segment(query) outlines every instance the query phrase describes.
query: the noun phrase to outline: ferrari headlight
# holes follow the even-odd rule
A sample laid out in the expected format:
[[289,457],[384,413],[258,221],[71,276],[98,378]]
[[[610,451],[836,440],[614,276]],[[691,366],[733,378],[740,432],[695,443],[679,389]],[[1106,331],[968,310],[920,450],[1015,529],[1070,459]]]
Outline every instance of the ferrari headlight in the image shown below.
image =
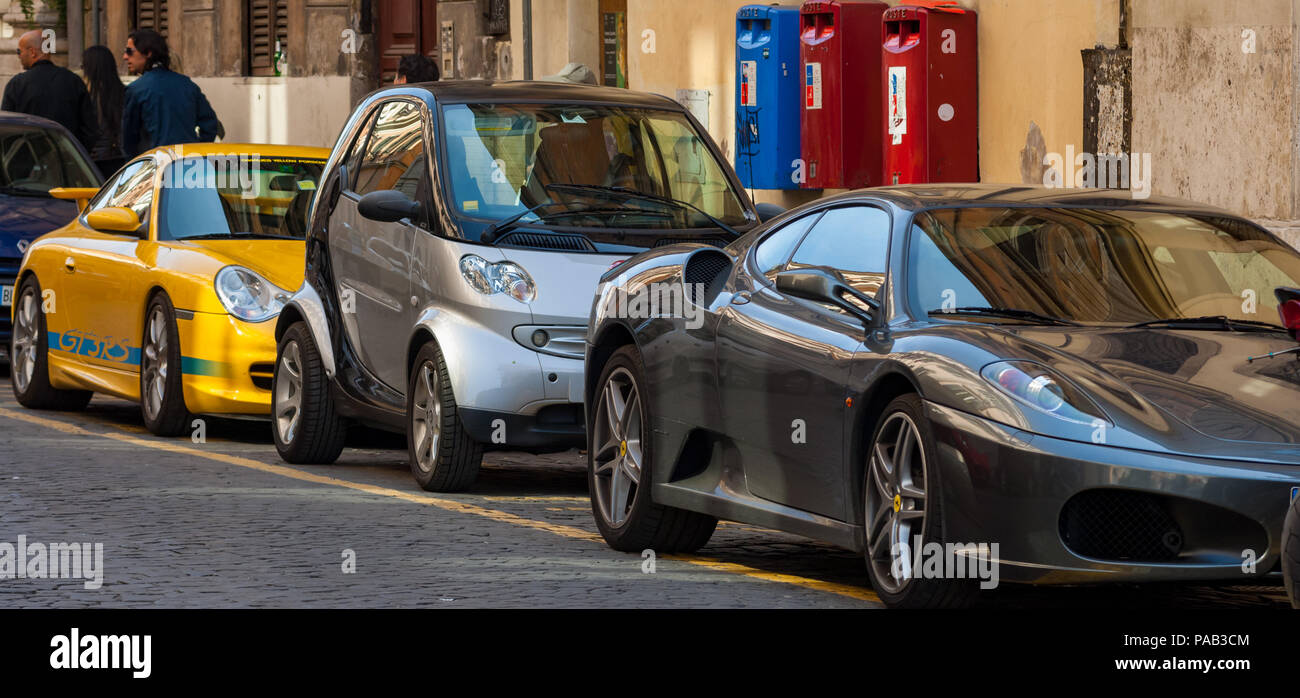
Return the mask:
[[475,290],[485,295],[493,295],[497,293],[503,293],[523,303],[531,302],[536,296],[536,289],[532,279],[523,267],[509,261],[492,263],[476,255],[467,255],[460,260],[460,269],[467,283]]
[[225,309],[233,316],[251,322],[261,322],[277,316],[282,309],[284,304],[282,299],[287,293],[250,269],[237,266],[227,266],[220,270],[215,277],[215,289],[218,297]]
[[1083,392],[1051,369],[1031,361],[1000,361],[985,366],[981,372],[984,378],[1020,402],[1040,412],[1073,422],[1090,425],[1097,419],[1109,422],[1100,408]]

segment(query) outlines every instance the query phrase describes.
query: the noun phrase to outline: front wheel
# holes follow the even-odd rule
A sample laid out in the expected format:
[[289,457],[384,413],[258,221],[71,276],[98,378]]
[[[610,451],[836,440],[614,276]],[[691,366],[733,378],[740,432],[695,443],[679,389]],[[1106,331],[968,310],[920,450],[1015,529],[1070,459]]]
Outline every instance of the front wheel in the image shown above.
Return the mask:
[[279,341],[273,379],[272,430],[277,451],[284,461],[296,464],[327,464],[336,461],[345,445],[346,423],[337,415],[329,390],[323,362],[309,328],[304,322],[297,322],[289,327]]
[[1295,497],[1292,502],[1285,520],[1282,541],[1282,565],[1285,587],[1293,608],[1300,609],[1300,497]]
[[407,396],[407,437],[410,468],[417,483],[426,491],[449,492],[464,490],[474,483],[482,461],[482,446],[472,438],[462,423],[443,356],[434,342],[429,342],[419,351],[410,375]]
[[943,498],[938,464],[929,423],[925,417],[919,395],[909,394],[897,398],[887,405],[866,452],[865,481],[866,562],[872,585],[886,606],[898,608],[952,608],[968,606],[974,599],[975,583],[969,578],[925,577],[927,569],[917,564],[918,556],[928,552],[926,544],[932,542],[943,544],[942,515]]
[[152,298],[147,308],[145,330],[141,349],[140,380],[141,412],[146,428],[156,436],[178,436],[187,429],[189,414],[184,401],[182,379],[182,363],[179,337],[173,305],[165,294],[159,293]]
[[11,387],[17,401],[25,407],[34,409],[83,410],[92,398],[91,391],[55,389],[50,385],[48,370],[48,334],[42,304],[42,295],[39,283],[34,275],[29,275],[19,289],[14,311],[14,321],[10,352]]
[[640,356],[635,347],[628,345],[615,352],[603,370],[593,408],[588,413],[588,480],[593,512],[599,529],[607,544],[619,551],[639,552],[649,548],[662,553],[695,551],[707,543],[716,527],[717,519],[711,516],[654,503],[651,496],[653,438]]

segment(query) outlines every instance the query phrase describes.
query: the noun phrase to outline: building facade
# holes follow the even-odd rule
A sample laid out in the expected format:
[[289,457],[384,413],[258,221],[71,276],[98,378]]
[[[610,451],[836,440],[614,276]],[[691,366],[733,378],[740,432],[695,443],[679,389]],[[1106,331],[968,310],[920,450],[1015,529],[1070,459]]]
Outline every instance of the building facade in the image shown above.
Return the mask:
[[[12,49],[18,34],[30,27],[55,26],[63,57],[75,66],[78,47],[101,42],[119,53],[132,27],[153,26],[168,35],[177,68],[195,78],[215,106],[230,139],[331,145],[356,99],[388,80],[402,54],[421,52],[436,60],[447,78],[529,79],[553,74],[572,61],[590,66],[602,82],[685,100],[728,154],[735,148],[734,60],[736,0],[67,0],[66,18],[34,0],[35,17],[25,17],[17,0],[0,0],[0,80],[19,70]],[[1300,0],[961,0],[978,14],[979,173],[985,182],[1042,183],[1047,157],[1091,152],[1150,154],[1152,192],[1206,201],[1252,217],[1300,242]],[[756,198],[791,205],[825,192],[757,191]]]

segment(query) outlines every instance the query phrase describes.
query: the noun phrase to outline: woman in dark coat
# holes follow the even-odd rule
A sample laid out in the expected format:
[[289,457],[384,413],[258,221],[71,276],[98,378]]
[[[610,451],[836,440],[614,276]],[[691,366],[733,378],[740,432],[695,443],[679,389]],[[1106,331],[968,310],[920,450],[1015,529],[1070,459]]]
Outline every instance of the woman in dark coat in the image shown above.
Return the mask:
[[99,137],[91,151],[91,156],[105,178],[109,177],[125,163],[125,154],[123,150],[121,132],[125,88],[118,74],[115,56],[106,46],[96,45],[88,48],[83,52],[82,67],[92,103],[98,119]]

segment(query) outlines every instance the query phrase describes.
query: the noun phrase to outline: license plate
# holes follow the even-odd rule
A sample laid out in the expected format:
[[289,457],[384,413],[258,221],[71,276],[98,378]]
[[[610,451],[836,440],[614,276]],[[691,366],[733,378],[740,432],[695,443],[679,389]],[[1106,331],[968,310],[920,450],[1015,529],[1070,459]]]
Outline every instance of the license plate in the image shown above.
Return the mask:
[[9,307],[12,303],[13,287],[8,285],[0,286],[0,307]]

